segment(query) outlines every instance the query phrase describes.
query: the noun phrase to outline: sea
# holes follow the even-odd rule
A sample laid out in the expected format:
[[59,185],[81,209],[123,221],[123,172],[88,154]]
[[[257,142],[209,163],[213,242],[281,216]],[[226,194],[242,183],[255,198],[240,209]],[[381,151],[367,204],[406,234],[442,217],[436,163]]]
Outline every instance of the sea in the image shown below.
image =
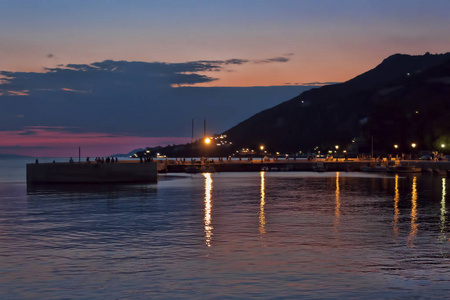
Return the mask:
[[161,174],[157,184],[138,184],[26,186],[26,163],[33,163],[34,159],[0,159],[0,299],[294,299],[415,299],[419,298],[436,299],[448,298],[450,294],[450,250],[449,217],[450,178],[431,174],[382,174],[354,172],[272,172],[177,174]]

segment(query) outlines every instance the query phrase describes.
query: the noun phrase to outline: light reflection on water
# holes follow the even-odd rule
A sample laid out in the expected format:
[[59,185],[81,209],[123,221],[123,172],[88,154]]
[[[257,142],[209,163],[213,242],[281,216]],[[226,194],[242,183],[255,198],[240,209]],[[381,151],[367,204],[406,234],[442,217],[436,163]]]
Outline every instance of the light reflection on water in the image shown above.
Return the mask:
[[211,225],[211,213],[212,205],[211,200],[212,182],[211,173],[203,173],[205,180],[205,215],[204,220],[205,224],[204,229],[205,227],[205,242],[208,247],[212,246],[211,245],[211,240],[213,227]]
[[340,214],[340,204],[341,206],[340,199],[339,180],[339,172],[336,172],[336,191],[335,189],[336,198],[335,203],[336,201],[335,208],[335,215],[334,228],[336,231],[338,230]]
[[412,186],[411,201],[411,226],[410,233],[408,239],[408,243],[410,247],[414,247],[414,243],[416,238],[418,229],[417,218],[417,197],[418,199],[417,192],[417,176],[413,176]]
[[399,175],[397,174],[395,175],[394,200],[394,210],[393,227],[394,237],[398,237],[399,232],[398,225],[400,212],[399,209],[399,201],[400,197],[399,190]]
[[398,176],[340,172],[334,173],[302,173],[262,172],[258,173],[210,173],[161,177],[156,185],[57,186],[28,188],[22,183],[0,184],[0,298],[221,298],[225,297],[296,298],[302,297],[315,298],[407,298],[411,296],[429,298],[441,297],[450,291],[450,278],[448,224],[446,201],[446,178],[422,175]]
[[447,214],[446,207],[446,178],[442,178],[442,195],[441,200],[440,219],[440,224],[441,234],[439,240],[444,243],[447,239],[446,224],[446,212]]
[[261,192],[260,201],[259,221],[259,232],[262,236],[263,235],[266,233],[266,227],[265,229],[266,224],[265,217],[264,209],[265,203],[265,172],[263,171],[260,172],[261,179],[261,183],[260,194]]

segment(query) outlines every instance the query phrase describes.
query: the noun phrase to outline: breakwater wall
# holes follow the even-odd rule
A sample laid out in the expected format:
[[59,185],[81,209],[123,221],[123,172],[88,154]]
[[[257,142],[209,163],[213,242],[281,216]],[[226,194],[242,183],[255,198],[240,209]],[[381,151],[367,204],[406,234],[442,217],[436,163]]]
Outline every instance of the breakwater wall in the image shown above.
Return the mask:
[[[269,170],[286,171],[313,171],[313,167],[318,163],[315,161],[298,161],[290,160],[292,161],[270,162],[263,162],[255,161],[249,162],[245,161],[241,162],[220,162],[208,164],[214,168],[216,172],[252,172],[261,171],[264,167]],[[371,163],[367,161],[364,162],[360,161],[330,161],[326,162],[323,162],[328,171],[360,171],[363,166],[366,166]],[[167,164],[167,172],[172,173],[185,172],[185,169],[192,164]],[[203,165],[197,164],[193,165],[199,168]]]
[[[213,167],[216,172],[253,172],[260,171],[264,168],[269,170],[288,171],[313,171],[314,165],[315,167],[318,161],[298,161],[300,160],[262,162],[255,160],[250,162],[246,161],[217,162],[208,164],[208,165]],[[362,168],[366,166],[374,166],[378,163],[374,160],[346,160],[348,161],[342,160],[336,161],[322,161],[327,171],[361,171]],[[450,170],[450,161],[400,161],[400,165],[408,165],[418,167],[422,169],[425,172],[429,171],[434,172]],[[169,163],[167,166],[167,172],[172,173],[180,173],[185,172],[186,168],[192,165],[191,163],[181,164]],[[194,166],[199,169],[205,164],[195,163]],[[388,165],[394,165],[396,161],[390,161]]]
[[445,171],[450,170],[450,161],[434,161],[422,160],[424,161],[418,160],[420,161],[401,161],[401,165],[418,167],[422,169],[422,172],[427,172],[434,171],[432,172],[439,171]]
[[157,163],[152,162],[142,163],[127,162],[105,164],[99,163],[55,163],[27,164],[26,168],[28,184],[61,183],[153,183],[158,181],[158,168]]

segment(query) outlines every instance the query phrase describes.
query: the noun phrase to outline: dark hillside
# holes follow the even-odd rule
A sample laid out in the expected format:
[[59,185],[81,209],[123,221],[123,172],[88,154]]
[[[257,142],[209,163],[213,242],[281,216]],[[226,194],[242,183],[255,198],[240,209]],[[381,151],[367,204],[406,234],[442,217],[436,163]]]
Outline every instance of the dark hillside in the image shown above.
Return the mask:
[[[408,92],[401,92],[416,80],[426,81],[432,76],[449,76],[445,62],[450,60],[450,53],[437,55],[426,54],[422,56],[414,56],[398,54],[389,57],[375,68],[344,83],[309,90],[294,98],[270,109],[261,112],[225,132],[233,143],[243,147],[257,148],[261,144],[265,145],[269,151],[292,152],[301,150],[306,151],[318,147],[324,149],[336,144],[344,146],[350,144],[352,139],[368,133],[369,128],[374,127],[363,126],[371,114],[373,108],[378,107],[378,103],[386,101],[395,95],[405,97]],[[426,85],[421,91],[421,95],[432,94],[436,92],[446,96],[447,90],[440,90],[436,85]],[[411,89],[411,94],[420,91]]]
[[418,76],[409,78],[404,85],[379,100],[370,112],[368,121],[363,127],[366,135],[373,135],[378,146],[384,149],[392,148],[394,144],[399,145],[399,149],[409,149],[412,143],[417,143],[418,149],[427,150],[443,150],[441,144],[450,146],[450,60],[423,73]]

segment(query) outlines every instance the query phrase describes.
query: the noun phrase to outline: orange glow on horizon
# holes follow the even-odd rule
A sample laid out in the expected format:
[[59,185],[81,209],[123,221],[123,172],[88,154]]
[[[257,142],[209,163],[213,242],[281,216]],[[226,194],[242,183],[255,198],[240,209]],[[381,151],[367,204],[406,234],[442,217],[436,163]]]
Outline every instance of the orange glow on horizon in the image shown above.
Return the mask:
[[[243,54],[238,52],[224,53],[220,52],[208,53],[197,51],[195,55],[186,55],[181,58],[178,50],[174,53],[168,53],[166,48],[159,56],[137,55],[128,53],[126,48],[123,54],[109,55],[110,59],[117,61],[127,61],[148,62],[161,61],[169,64],[193,61],[224,60],[233,56],[244,59],[249,59],[249,62],[239,65],[222,65],[219,72],[213,71],[195,72],[195,74],[207,76],[218,80],[184,86],[207,87],[235,87],[312,85],[317,82],[345,82],[377,66],[387,57],[395,52],[379,49],[375,56],[359,51],[355,53],[336,54],[330,53],[328,57],[324,59],[325,53],[318,52],[312,45],[306,48],[304,52],[290,56],[288,61],[284,62],[264,63],[255,63],[254,59],[280,55],[277,50],[269,51],[251,51]],[[85,54],[81,55],[77,52],[68,57],[58,59],[58,63],[53,59],[34,57],[34,54],[27,58],[28,64],[24,65],[22,56],[15,62],[2,61],[3,66],[0,70],[7,70],[11,72],[33,72],[42,73],[49,72],[44,68],[54,68],[70,64],[90,64],[105,61],[104,57],[99,54],[94,56]],[[424,54],[419,51],[411,54]]]

